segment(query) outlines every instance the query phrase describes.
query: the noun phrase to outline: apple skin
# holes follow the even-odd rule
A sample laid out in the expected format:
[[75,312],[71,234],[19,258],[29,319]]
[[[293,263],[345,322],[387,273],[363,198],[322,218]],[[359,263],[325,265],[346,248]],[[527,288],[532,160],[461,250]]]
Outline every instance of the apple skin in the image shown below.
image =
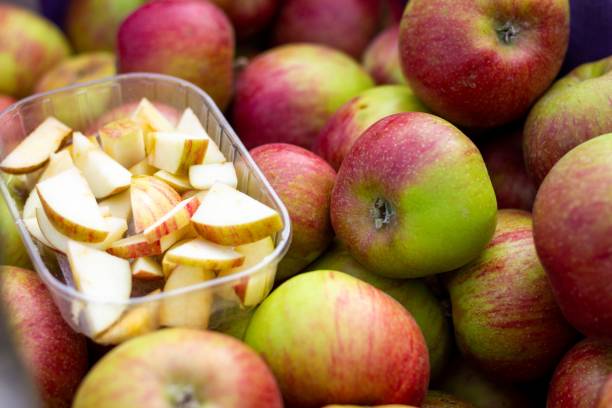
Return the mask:
[[492,236],[495,228],[497,208],[494,191],[481,155],[471,140],[455,127],[441,118],[426,113],[410,112],[388,116],[370,127],[358,140],[341,165],[332,194],[331,209],[332,224],[337,235],[356,259],[368,269],[384,276],[398,278],[416,278],[454,270],[477,257]]
[[3,3],[0,6],[0,37],[3,41],[0,45],[0,52],[3,56],[0,66],[0,93],[19,98],[29,95],[40,76],[70,54],[70,46],[61,31],[49,21],[38,15],[26,9]]
[[16,102],[16,100],[10,96],[0,95],[0,112],[7,108],[11,105]]
[[428,392],[425,400],[421,406],[421,408],[475,408],[472,404],[467,402],[452,395],[439,391],[433,390],[428,391]]
[[116,71],[115,66],[115,59],[113,54],[106,52],[91,53],[83,54],[66,59],[47,72],[38,82],[35,89],[36,92],[45,92],[78,83],[109,77],[115,75]]
[[234,49],[235,45],[233,28],[225,14],[215,5],[206,1],[194,0],[160,0],[145,4],[129,16],[120,26],[118,36],[118,64],[120,72],[153,72],[176,76],[191,82],[205,90],[223,110],[229,102],[232,90]]
[[0,271],[0,297],[7,309],[9,324],[14,335],[17,347],[38,388],[41,399],[47,407],[69,407],[80,382],[86,373],[88,363],[86,341],[83,336],[74,332],[63,319],[48,290],[35,272],[10,266],[3,266]]
[[333,245],[320,257],[306,269],[311,271],[320,270],[334,270],[343,272],[368,283],[392,297],[409,311],[421,330],[427,345],[429,354],[431,378],[433,382],[440,376],[448,360],[453,349],[453,342],[450,323],[445,316],[445,312],[442,306],[431,290],[420,280],[396,280],[382,277],[366,269],[356,261],[339,241],[335,241]]
[[427,108],[418,99],[408,87],[403,85],[388,85],[367,89],[341,107],[331,118],[319,134],[313,145],[313,151],[331,164],[337,170],[355,142],[369,126],[386,116],[397,113],[413,111],[428,112]]
[[237,340],[225,335],[208,331],[175,328],[162,330],[130,340],[110,351],[91,370],[79,388],[73,408],[99,407],[120,408],[143,407],[157,408],[172,406],[209,406],[251,408],[282,408],[282,399],[274,378],[269,369],[258,355]]
[[[548,87],[558,73],[566,51],[569,37],[569,0],[527,0],[502,2],[494,0],[475,2],[471,0],[413,0],[408,3],[400,28],[400,58],[406,79],[417,95],[426,105],[446,119],[458,125],[476,128],[489,128],[508,123],[523,116],[532,104]],[[504,27],[509,43],[504,42]],[[519,31],[514,37],[510,32]]]
[[578,146],[565,155],[551,170],[540,187],[534,205],[534,236],[537,253],[547,273],[557,302],[567,320],[582,333],[593,336],[602,336],[612,340],[612,281],[610,273],[612,269],[612,257],[609,252],[612,247],[612,163],[612,133],[589,140]]
[[368,46],[364,52],[362,61],[363,65],[366,70],[378,84],[406,84],[399,57],[399,23],[386,29],[377,35]]
[[354,57],[359,58],[378,28],[378,22],[380,14],[379,0],[285,0],[280,9],[274,28],[274,40],[277,44],[298,43],[314,43],[326,45],[342,51]]
[[[9,209],[4,197],[0,195],[0,258],[3,264],[24,268],[32,268],[30,259]],[[17,177],[8,175],[1,176],[7,184],[9,190],[16,202],[17,207],[20,211],[23,209],[24,201],[21,194],[27,194],[27,186],[23,185]]]
[[279,0],[213,0],[211,1],[221,7],[231,20],[236,31],[236,34],[239,39],[245,39],[254,35],[262,31],[270,22],[276,13],[280,2]]
[[279,264],[276,278],[278,282],[293,276],[318,257],[327,247],[333,237],[333,232],[329,216],[331,193],[337,173],[322,159],[311,152],[295,145],[277,143],[258,146],[250,152],[253,159],[262,171],[287,208],[290,216],[292,227],[292,240],[288,253]]
[[612,55],[608,58],[580,66],[555,83],[536,104],[529,114],[524,130],[524,143],[525,159],[528,171],[535,181],[539,184],[557,161],[574,147],[592,138],[612,131],[612,105],[609,101],[612,90]]
[[211,317],[213,322],[209,328],[235,338],[242,341],[246,333],[247,328],[256,309],[256,306],[248,309],[234,308],[229,308],[221,311],[219,315],[215,314]]
[[307,44],[294,44],[274,48],[254,58],[238,78],[233,111],[233,125],[246,147],[250,149],[262,144],[278,142],[294,144],[306,148],[310,148],[314,140],[327,121],[342,105],[362,91],[374,85],[370,77],[357,63],[341,52],[323,46]]
[[452,306],[453,320],[458,347],[464,356],[485,372],[510,382],[524,382],[540,378],[551,370],[560,357],[572,343],[577,334],[564,319],[556,303],[545,272],[538,259],[533,240],[532,218],[528,212],[520,210],[499,210],[497,228],[491,241],[477,259],[452,274],[448,284]]
[[547,403],[547,408],[573,408],[588,407],[605,408],[609,407],[604,399],[610,397],[604,393],[606,386],[609,390],[612,380],[612,342],[600,339],[587,338],[576,345],[562,358],[553,375],[550,385]]
[[375,405],[397,403],[419,405],[425,396],[429,378],[429,365],[427,348],[422,334],[413,318],[399,303],[373,286],[341,272],[333,271],[314,271],[295,276],[278,287],[257,309],[248,327],[244,341],[261,354],[277,378],[287,406],[296,407],[318,407],[333,403],[340,404],[346,403]]

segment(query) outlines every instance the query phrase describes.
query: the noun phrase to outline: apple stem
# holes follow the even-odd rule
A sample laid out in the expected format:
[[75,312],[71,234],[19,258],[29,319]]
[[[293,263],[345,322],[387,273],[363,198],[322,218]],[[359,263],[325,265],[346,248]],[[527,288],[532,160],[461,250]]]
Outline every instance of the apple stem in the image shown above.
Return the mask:
[[374,201],[374,206],[371,211],[371,214],[374,220],[374,223],[376,230],[380,230],[386,225],[390,224],[393,217],[395,213],[393,207],[390,202],[380,197],[379,197]]
[[510,45],[514,43],[518,37],[518,35],[520,32],[520,28],[516,25],[508,21],[507,22],[497,29],[496,29],[499,39],[505,44]]
[[178,408],[198,408],[201,406],[198,402],[195,397],[195,391],[191,385],[171,385],[167,390],[167,395],[171,402],[171,406]]

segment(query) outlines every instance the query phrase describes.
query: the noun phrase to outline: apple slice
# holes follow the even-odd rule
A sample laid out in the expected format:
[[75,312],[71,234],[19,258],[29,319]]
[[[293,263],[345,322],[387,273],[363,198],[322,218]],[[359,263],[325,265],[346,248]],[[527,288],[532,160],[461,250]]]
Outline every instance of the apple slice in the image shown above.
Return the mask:
[[119,304],[109,304],[103,302],[126,302],[130,296],[132,283],[130,266],[128,261],[111,255],[107,253],[73,241],[69,241],[67,255],[76,289],[86,295],[100,299],[100,302],[87,302],[84,306],[82,313],[88,328],[88,333],[92,336],[96,336],[109,327],[120,318],[126,306]]
[[111,157],[124,167],[128,168],[137,164],[146,158],[144,138],[144,133],[141,124],[132,119],[124,118],[107,124],[100,129],[98,133],[101,141],[103,150]]
[[126,259],[130,259],[148,256],[153,256],[160,255],[177,242],[184,237],[188,230],[186,227],[163,237],[160,241],[149,243],[142,234],[128,237],[115,242],[106,250],[111,254]]
[[274,210],[245,194],[226,185],[216,183],[203,198],[200,206],[192,218],[192,222],[199,235],[205,239],[223,245],[241,245],[257,241],[273,234],[282,229],[283,225],[280,215]]
[[130,192],[131,196],[131,204],[134,222],[135,232],[140,233],[153,224],[179,204],[180,200],[180,195],[166,183],[156,178],[149,176],[134,176],[132,180]]
[[179,243],[166,252],[164,257],[167,261],[183,265],[196,266],[201,267],[207,270],[220,271],[241,265],[244,261],[244,255],[240,254],[229,247],[225,247],[217,244],[200,239],[193,239]]
[[196,164],[207,164],[224,163],[226,160],[216,143],[212,140],[193,111],[188,107],[184,112],[177,126],[177,131],[183,133],[196,137],[204,137],[209,139],[207,150],[203,161]]
[[152,280],[161,278],[165,278],[161,267],[152,257],[140,257],[135,260],[131,267],[132,269],[132,276],[137,279],[146,280]]
[[30,193],[28,197],[25,202],[22,213],[22,219],[35,218],[36,216],[36,208],[42,208],[42,204],[38,196],[36,189],[33,189]]
[[[254,306],[260,303],[269,293],[273,285],[278,263],[274,262],[253,273],[252,275],[242,278],[238,284],[234,286],[234,291],[244,306]],[[235,251],[245,256],[244,264],[239,267],[219,272],[219,276],[225,276],[238,273],[252,267],[274,252],[275,246],[270,236],[262,240],[249,244],[242,245],[235,248]]]
[[143,235],[148,242],[154,242],[159,240],[163,237],[175,231],[190,225],[191,216],[195,213],[200,204],[199,196],[195,196],[183,201],[158,220],[143,231]]
[[178,264],[173,262],[169,261],[167,257],[164,257],[162,261],[162,272],[164,276],[165,279],[167,279],[175,268],[179,265]]
[[215,164],[192,165],[189,169],[189,182],[194,188],[204,190],[210,189],[214,184],[219,183],[227,185],[236,189],[238,181],[235,169],[232,163],[226,162],[227,163]]
[[164,170],[173,174],[185,174],[192,165],[202,162],[206,151],[209,139],[191,136],[186,134],[175,132],[150,132],[147,150],[149,164],[161,170]]
[[70,128],[55,118],[49,116],[13,150],[0,164],[0,169],[6,173],[17,174],[28,173],[43,167],[48,160],[51,154],[57,151],[66,137],[73,131]]
[[70,154],[68,150],[62,150],[56,153],[52,153],[49,158],[49,162],[43,173],[41,175],[38,181],[40,182],[44,180],[54,176],[72,168],[75,167],[74,163]]
[[172,174],[164,170],[158,170],[153,176],[165,182],[175,189],[180,194],[193,189],[193,188],[189,182],[189,178],[185,176],[181,176]]
[[[186,327],[198,329],[207,329],[209,318],[211,313],[213,300],[213,292],[209,289],[203,289],[197,291],[169,297],[163,300],[160,309],[160,321],[161,325],[171,327]],[[173,290],[187,287],[201,283],[215,278],[215,274],[202,268],[195,267],[191,266],[179,265],[174,270],[168,279],[164,288],[164,292],[169,292]]]
[[107,224],[101,214],[95,198],[86,181],[75,167],[52,177],[38,184],[36,188],[43,208],[46,214],[58,231],[72,239],[88,242],[101,242],[105,240],[109,233]]
[[132,113],[131,118],[136,121],[147,126],[150,131],[173,131],[174,127],[162,113],[147,99],[143,98],[140,102],[135,111]]
[[144,160],[131,167],[129,170],[134,176],[141,175],[146,175],[151,176],[158,172],[158,169],[154,167],[149,164],[147,159]]
[[131,201],[130,192],[131,191],[127,190],[120,193],[114,195],[103,200],[99,204],[99,208],[106,207],[110,210],[110,215],[114,217],[121,218],[127,221],[131,215]]
[[104,218],[112,216],[110,209],[108,206],[99,205],[100,212]]
[[[133,306],[123,314],[123,316],[110,327],[93,339],[98,343],[106,345],[116,345],[135,337],[154,331],[159,327],[159,315],[160,301],[147,301],[147,302]],[[158,289],[145,296],[150,296],[158,294],[162,292]]]
[[36,218],[28,218],[23,221],[28,232],[38,241],[44,245],[52,249],[56,249],[45,237],[40,228],[38,222]]

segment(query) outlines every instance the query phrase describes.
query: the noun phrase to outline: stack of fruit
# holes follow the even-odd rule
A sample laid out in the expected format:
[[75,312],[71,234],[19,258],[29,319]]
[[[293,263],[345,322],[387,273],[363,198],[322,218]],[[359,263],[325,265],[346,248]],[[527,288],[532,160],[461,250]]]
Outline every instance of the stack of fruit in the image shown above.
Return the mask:
[[[1,219],[5,254],[1,293],[24,358],[47,406],[104,407],[172,406],[269,407],[379,406],[444,408],[449,407],[612,407],[612,10],[611,1],[524,0],[354,0],[70,0],[65,26],[68,37],[40,16],[0,3],[0,55],[0,110],[22,96],[121,72],[155,72],[181,77],[204,89],[227,114],[237,134],[288,210],[293,236],[287,255],[278,264],[255,273],[226,291],[189,291],[189,286],[226,279],[259,263],[273,253],[282,221],[276,211],[238,190],[239,172],[211,139],[193,111],[177,112],[170,101],[142,101],[106,113],[106,100],[88,107],[97,119],[93,127],[75,122],[71,106],[59,106],[20,145],[4,139],[1,166],[7,185],[27,197],[20,217],[35,241],[58,257],[61,280],[86,296],[111,302],[76,305],[67,318],[87,339],[68,328],[36,274],[27,270],[30,261],[6,208]],[[82,54],[69,58],[70,44]],[[33,330],[34,322],[45,323],[40,333]],[[101,350],[94,343],[119,346]]]

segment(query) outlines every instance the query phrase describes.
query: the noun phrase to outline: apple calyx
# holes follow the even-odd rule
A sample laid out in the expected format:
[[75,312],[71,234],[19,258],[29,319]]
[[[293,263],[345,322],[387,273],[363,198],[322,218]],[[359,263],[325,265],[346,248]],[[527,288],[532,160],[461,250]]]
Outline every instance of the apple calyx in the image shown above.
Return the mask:
[[171,406],[177,408],[199,408],[201,405],[197,400],[195,395],[196,393],[193,386],[188,384],[174,384],[169,386],[166,392],[168,398]]
[[511,45],[515,43],[521,31],[521,29],[519,25],[515,23],[510,21],[506,21],[503,25],[499,26],[496,30],[498,37],[503,44],[507,45]]
[[379,230],[386,226],[386,225],[390,224],[395,215],[395,210],[391,203],[382,197],[378,197],[375,201],[373,207],[370,212],[372,217],[374,221],[375,229]]

